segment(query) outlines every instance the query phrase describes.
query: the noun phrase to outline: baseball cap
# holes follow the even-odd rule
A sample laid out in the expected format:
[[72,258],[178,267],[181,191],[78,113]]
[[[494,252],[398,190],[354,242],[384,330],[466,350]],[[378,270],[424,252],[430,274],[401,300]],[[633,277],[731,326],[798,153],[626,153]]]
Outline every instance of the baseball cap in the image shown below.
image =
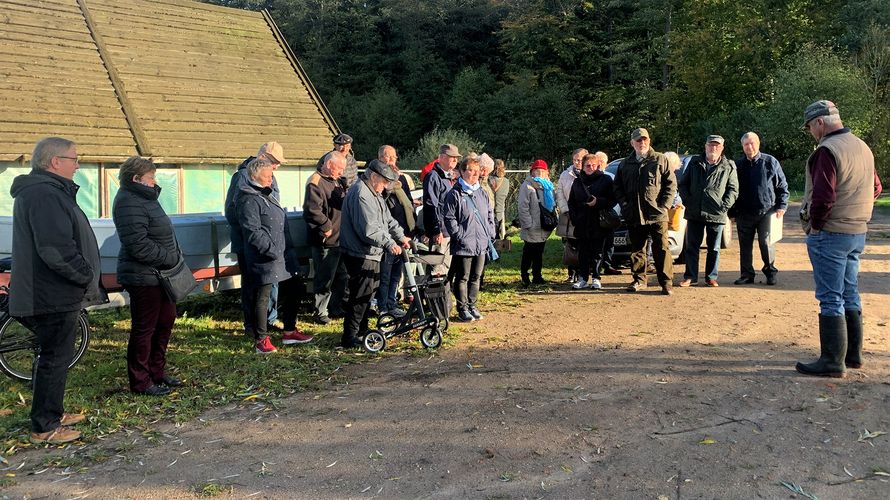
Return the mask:
[[272,157],[276,161],[281,164],[286,163],[283,153],[283,148],[278,142],[271,141],[262,145],[257,154],[258,157],[264,154]]
[[631,135],[631,140],[636,140],[642,137],[650,138],[649,134],[647,129],[643,128],[638,128],[634,129]]
[[544,170],[549,170],[547,163],[543,160],[541,159],[537,159],[532,162],[530,169],[531,170],[539,169]]
[[706,139],[706,143],[715,142],[719,143],[720,144],[724,144],[725,142],[724,138],[722,136],[718,135],[708,135]]
[[458,147],[452,144],[442,144],[439,149],[439,155],[444,154],[451,157],[458,157],[458,158],[462,156],[459,151]]

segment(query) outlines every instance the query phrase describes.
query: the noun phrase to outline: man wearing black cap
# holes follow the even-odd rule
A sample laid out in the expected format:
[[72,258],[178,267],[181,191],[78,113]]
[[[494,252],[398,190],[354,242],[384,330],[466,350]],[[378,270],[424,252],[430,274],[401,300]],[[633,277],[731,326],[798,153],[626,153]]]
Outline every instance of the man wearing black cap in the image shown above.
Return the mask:
[[399,179],[398,175],[387,165],[375,159],[367,164],[365,175],[350,188],[343,203],[340,240],[341,253],[348,273],[348,298],[341,343],[344,348],[359,347],[359,333],[367,330],[369,303],[379,284],[379,275],[381,260],[385,251],[400,256],[403,247],[407,248],[410,242],[399,224],[393,219],[382,195],[388,184]]
[[704,154],[694,156],[690,159],[684,174],[679,182],[679,192],[685,206],[685,217],[687,221],[686,248],[685,253],[686,269],[680,287],[688,287],[698,283],[698,266],[702,239],[705,234],[707,250],[705,270],[705,284],[710,287],[717,287],[720,246],[728,211],[735,203],[738,193],[738,179],[735,163],[724,156],[724,137],[717,135],[711,135],[706,138]]
[[[357,179],[358,168],[351,146],[353,142],[353,138],[345,133],[339,133],[333,139],[333,148],[331,152],[337,152],[343,155],[346,159],[346,167],[341,178],[345,180],[348,187],[352,186]],[[321,171],[327,158],[327,153],[319,159],[316,168],[317,171]]]
[[805,109],[803,126],[818,143],[818,147],[807,161],[805,172],[805,189],[800,216],[806,235],[806,243],[813,270],[816,298],[820,301],[819,330],[821,353],[819,359],[810,363],[797,362],[796,370],[802,374],[840,378],[846,375],[845,368],[860,368],[862,364],[862,306],[858,290],[859,259],[864,249],[867,226],[872,214],[874,199],[881,193],[881,185],[875,171],[873,154],[866,144],[844,127],[835,103],[820,99]]
[[662,295],[672,295],[672,259],[668,247],[668,209],[672,204],[676,194],[676,178],[664,155],[652,150],[648,131],[644,128],[636,128],[631,135],[631,142],[634,152],[620,163],[615,177],[614,188],[622,209],[622,215],[628,226],[628,232],[631,244],[631,269],[634,281],[626,288],[630,292],[637,292],[647,287],[646,265],[647,259],[646,243],[651,235],[653,259]]

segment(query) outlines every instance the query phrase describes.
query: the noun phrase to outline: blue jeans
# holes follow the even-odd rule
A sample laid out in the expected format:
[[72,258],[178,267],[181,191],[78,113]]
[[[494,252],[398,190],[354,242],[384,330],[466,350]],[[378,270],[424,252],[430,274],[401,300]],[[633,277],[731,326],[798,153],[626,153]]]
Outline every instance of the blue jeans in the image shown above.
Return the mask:
[[402,270],[404,265],[401,255],[397,256],[387,251],[382,260],[380,270],[380,284],[375,296],[377,303],[378,311],[383,312],[391,311],[397,307],[398,303],[396,298],[399,287],[398,286],[402,276]]
[[687,220],[686,247],[685,255],[686,267],[684,274],[684,279],[690,279],[694,282],[698,282],[698,271],[701,242],[706,234],[706,253],[705,278],[717,281],[718,273],[720,245],[724,224],[699,221]]
[[809,234],[806,239],[808,253],[812,265],[815,284],[815,295],[820,304],[820,314],[824,316],[843,316],[846,310],[862,311],[861,301],[858,290],[858,277],[860,256],[864,249],[866,234],[849,234],[821,231],[817,234]]

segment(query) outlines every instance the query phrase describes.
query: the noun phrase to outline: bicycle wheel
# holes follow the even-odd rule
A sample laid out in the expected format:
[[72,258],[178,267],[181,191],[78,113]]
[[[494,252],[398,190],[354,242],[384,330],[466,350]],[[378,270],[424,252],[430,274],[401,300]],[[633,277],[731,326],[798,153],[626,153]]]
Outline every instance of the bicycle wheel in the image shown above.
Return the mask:
[[[27,382],[32,379],[32,369],[37,349],[36,335],[12,317],[7,316],[0,327],[0,369],[9,376],[15,379]],[[74,342],[73,356],[69,368],[74,366],[83,356],[89,344],[89,326],[86,313],[82,312],[78,319]]]

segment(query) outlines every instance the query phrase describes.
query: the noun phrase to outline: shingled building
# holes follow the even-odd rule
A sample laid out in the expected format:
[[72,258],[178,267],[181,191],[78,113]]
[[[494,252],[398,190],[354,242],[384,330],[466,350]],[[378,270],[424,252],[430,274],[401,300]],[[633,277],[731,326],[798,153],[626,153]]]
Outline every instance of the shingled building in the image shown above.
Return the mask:
[[301,207],[303,187],[318,158],[331,147],[331,138],[339,129],[267,11],[253,12],[181,0],[0,0],[0,176],[0,216],[11,215],[12,200],[8,193],[13,177],[29,171],[28,161],[34,144],[41,138],[57,134],[75,141],[83,161],[74,181],[81,185],[78,200],[89,217],[110,217],[110,204],[117,190],[117,166],[130,155],[151,156],[159,166],[158,181],[163,188],[162,204],[168,213],[221,212],[228,180],[236,165],[269,139],[282,143],[288,163],[276,173],[285,207]]

